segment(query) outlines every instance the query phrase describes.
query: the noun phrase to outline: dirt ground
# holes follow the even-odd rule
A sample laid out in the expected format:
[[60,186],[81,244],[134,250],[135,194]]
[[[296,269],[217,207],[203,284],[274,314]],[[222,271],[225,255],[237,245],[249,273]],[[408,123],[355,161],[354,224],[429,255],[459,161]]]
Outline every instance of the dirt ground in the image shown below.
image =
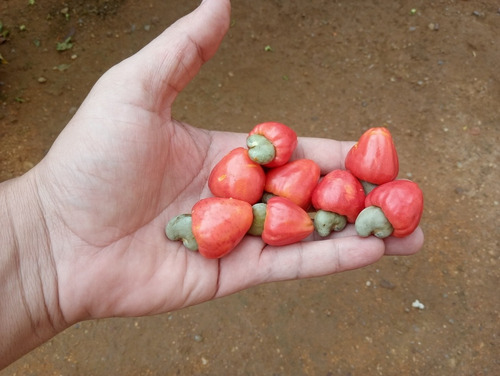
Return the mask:
[[[411,257],[388,257],[362,270],[321,278],[260,286],[213,302],[156,317],[100,320],[77,324],[8,367],[0,375],[484,375],[500,375],[499,220],[500,57],[500,10],[498,1],[424,0],[383,1],[377,0],[340,1],[314,0],[234,0],[231,27],[218,53],[180,96],[173,111],[176,117],[199,127],[246,132],[261,121],[274,120],[288,124],[301,135],[354,141],[367,127],[385,125],[392,131],[400,157],[401,176],[420,183],[427,203],[421,224],[427,237],[423,251]],[[150,0],[35,0],[1,0],[0,5],[0,53],[9,64],[0,64],[0,181],[17,176],[34,166],[45,154],[99,76],[116,63],[138,50],[165,28],[197,5],[196,1]],[[56,47],[71,36],[72,48],[59,52]],[[412,306],[417,300],[423,304],[420,308]]]

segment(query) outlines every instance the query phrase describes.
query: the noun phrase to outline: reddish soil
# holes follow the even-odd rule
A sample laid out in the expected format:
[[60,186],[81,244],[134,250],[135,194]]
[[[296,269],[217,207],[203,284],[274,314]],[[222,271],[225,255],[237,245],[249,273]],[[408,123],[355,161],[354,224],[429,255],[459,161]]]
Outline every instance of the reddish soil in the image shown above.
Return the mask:
[[[401,176],[418,182],[424,191],[426,204],[422,225],[426,235],[424,250],[412,257],[388,257],[362,270],[322,278],[266,285],[206,304],[155,317],[90,321],[75,325],[4,370],[0,375],[457,375],[500,375],[499,280],[499,214],[500,60],[500,12],[498,2],[449,0],[384,2],[376,0],[344,1],[233,0],[232,26],[219,51],[176,101],[174,116],[202,128],[247,132],[260,121],[275,120],[288,124],[301,135],[353,140],[370,126],[386,125],[392,131],[400,157]],[[0,22],[8,35],[1,39],[0,52],[8,64],[0,64],[0,181],[15,177],[30,169],[41,159],[100,75],[113,65],[136,51],[196,5],[197,1],[133,0],[36,0],[34,5],[19,0],[3,0],[0,4]],[[73,47],[59,52],[55,45],[70,36]],[[417,300],[424,304],[423,310],[411,305]]]

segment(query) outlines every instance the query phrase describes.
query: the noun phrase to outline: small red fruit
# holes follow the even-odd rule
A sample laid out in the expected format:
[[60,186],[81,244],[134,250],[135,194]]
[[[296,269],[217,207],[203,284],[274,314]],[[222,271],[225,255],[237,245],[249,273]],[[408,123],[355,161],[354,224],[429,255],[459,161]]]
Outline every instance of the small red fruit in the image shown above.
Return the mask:
[[423,211],[423,193],[417,184],[408,180],[394,180],[374,188],[367,196],[365,202],[366,208],[361,212],[356,220],[355,226],[357,231],[360,236],[368,236],[373,233],[374,235],[382,238],[390,235],[400,238],[410,235],[417,227],[420,221]]
[[364,207],[365,198],[365,194],[362,186],[358,179],[348,171],[339,169],[332,171],[325,176],[317,186],[312,195],[312,203],[317,212],[314,219],[314,226],[320,236],[327,236],[333,231],[339,231],[343,230],[348,222],[353,223],[358,215]]
[[213,169],[209,177],[208,185],[213,195],[218,197],[229,198],[233,198],[245,201],[251,204],[258,202],[262,196],[266,177],[263,167],[249,158],[247,149],[241,147],[233,150],[223,157]]
[[320,181],[313,193],[312,198],[312,203],[315,208],[336,213],[347,217],[347,222],[354,223],[360,211],[364,209],[365,197],[362,185],[357,178],[348,171],[338,169],[330,172]]
[[207,258],[219,258],[224,256],[234,249],[244,236],[252,225],[253,217],[252,206],[247,202],[235,199],[226,198],[211,197],[199,201],[193,206],[191,214],[192,218],[192,231],[198,245],[198,252]]
[[250,158],[256,162],[270,168],[281,166],[288,162],[297,145],[298,141],[296,133],[290,128],[282,123],[274,122],[267,122],[256,125],[250,132],[247,141],[247,145],[249,149]]
[[274,197],[268,200],[266,214],[262,236],[263,241],[268,244],[274,246],[279,246],[291,244],[302,240],[311,234],[314,230],[313,223],[307,212],[288,199],[281,197]]
[[264,190],[277,196],[288,198],[303,209],[307,210],[310,205],[312,193],[318,183],[320,175],[320,168],[315,162],[309,159],[299,159],[285,164],[285,165],[272,169],[267,172]]
[[394,180],[397,176],[399,171],[399,163],[397,154],[391,134],[387,128],[383,127],[375,127],[369,129],[361,136],[356,144],[351,148],[346,157],[345,162],[346,169],[359,179],[363,181],[378,185]]

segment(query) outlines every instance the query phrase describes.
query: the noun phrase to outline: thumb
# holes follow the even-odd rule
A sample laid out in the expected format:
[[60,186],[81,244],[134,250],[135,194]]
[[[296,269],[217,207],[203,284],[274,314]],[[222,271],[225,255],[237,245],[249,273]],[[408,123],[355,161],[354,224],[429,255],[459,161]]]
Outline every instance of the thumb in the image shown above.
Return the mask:
[[138,80],[142,83],[141,100],[146,93],[151,111],[170,111],[170,106],[177,96],[198,72],[202,65],[214,55],[229,27],[230,15],[230,0],[204,0],[194,11],[175,22],[161,34],[137,53],[116,66],[117,75],[116,80],[125,85],[130,84],[137,88]]

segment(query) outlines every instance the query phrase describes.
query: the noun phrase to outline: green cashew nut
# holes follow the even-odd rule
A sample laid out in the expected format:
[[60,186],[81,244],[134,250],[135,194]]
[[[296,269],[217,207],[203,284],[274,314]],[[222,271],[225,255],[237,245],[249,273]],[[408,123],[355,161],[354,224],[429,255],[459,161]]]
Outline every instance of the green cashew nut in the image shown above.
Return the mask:
[[372,234],[379,238],[383,238],[387,237],[391,235],[393,231],[393,227],[384,214],[381,208],[374,206],[369,206],[361,211],[357,218],[355,222],[355,228],[358,234],[363,237],[366,237]]
[[275,157],[276,153],[274,145],[265,137],[259,134],[255,134],[248,136],[246,141],[248,149],[248,154],[251,160],[257,163],[262,164],[266,164],[272,161]]
[[192,218],[190,214],[182,214],[175,217],[169,221],[165,229],[165,233],[169,239],[175,241],[182,240],[184,246],[190,250],[194,251],[198,251],[198,245],[192,231]]
[[314,227],[320,236],[324,237],[329,235],[333,231],[342,231],[345,227],[347,222],[346,217],[330,211],[318,210],[314,218]]
[[252,206],[253,216],[254,218],[251,226],[247,233],[257,236],[261,236],[264,228],[265,217],[266,219],[267,205],[264,203],[257,203]]

